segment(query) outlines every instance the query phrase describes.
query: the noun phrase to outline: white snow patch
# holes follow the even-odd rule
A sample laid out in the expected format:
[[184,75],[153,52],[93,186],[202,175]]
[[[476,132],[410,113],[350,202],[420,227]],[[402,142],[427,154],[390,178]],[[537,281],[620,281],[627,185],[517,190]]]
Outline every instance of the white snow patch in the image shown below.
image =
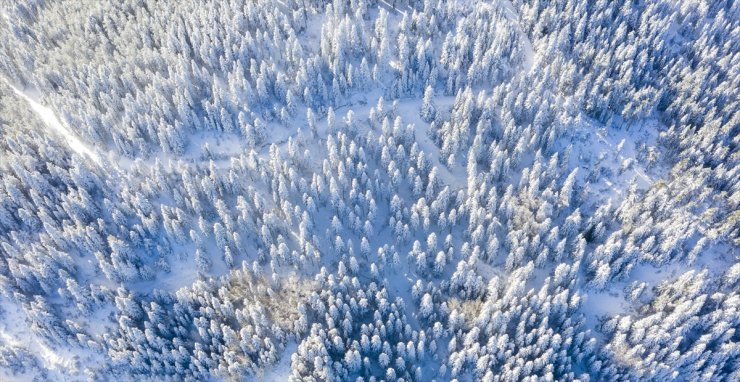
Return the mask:
[[720,279],[722,274],[732,264],[738,261],[738,256],[733,256],[725,245],[716,245],[707,249],[704,254],[698,258],[696,263],[691,265],[681,262],[667,264],[657,267],[648,263],[642,263],[635,266],[626,279],[613,281],[606,290],[596,292],[592,291],[585,293],[581,309],[586,317],[586,325],[594,334],[599,335],[599,331],[595,330],[601,318],[636,313],[638,308],[646,301],[644,297],[642,302],[634,302],[628,301],[625,295],[625,288],[633,283],[646,283],[646,289],[642,296],[649,296],[652,294],[651,290],[666,281],[676,279],[686,272],[691,270],[700,271],[707,268],[715,279]]
[[279,362],[272,367],[272,369],[266,371],[264,375],[259,380],[266,382],[282,382],[288,380],[291,374],[291,355],[297,351],[298,345],[294,342],[289,342],[286,346],[281,357],[279,358]]
[[[467,183],[467,175],[464,164],[458,163],[452,169],[440,161],[439,147],[433,142],[428,133],[429,123],[423,121],[419,114],[422,102],[421,100],[407,100],[399,100],[398,110],[404,124],[413,124],[415,128],[415,141],[421,150],[426,154],[432,154],[431,158],[433,166],[437,167],[438,174],[444,185],[450,186],[451,191],[457,192],[458,190],[466,187]],[[444,113],[449,113],[455,100],[455,96],[437,96],[433,98],[433,102],[438,111]]]
[[626,196],[633,180],[638,189],[647,190],[654,182],[654,177],[660,178],[661,167],[657,163],[651,168],[649,164],[639,161],[640,151],[654,146],[657,134],[657,126],[650,126],[649,122],[632,126],[629,130],[606,126],[581,115],[581,121],[572,125],[561,140],[561,144],[572,144],[569,168],[580,168],[577,177],[579,184],[587,188],[593,197],[589,204],[600,205],[611,199],[613,205],[618,205]]
[[0,322],[0,340],[14,347],[24,347],[39,357],[45,368],[62,373],[73,370],[77,370],[75,355],[71,348],[66,348],[62,352],[54,350],[48,346],[31,331],[25,319],[25,315],[17,305],[6,300],[0,300],[3,310]]

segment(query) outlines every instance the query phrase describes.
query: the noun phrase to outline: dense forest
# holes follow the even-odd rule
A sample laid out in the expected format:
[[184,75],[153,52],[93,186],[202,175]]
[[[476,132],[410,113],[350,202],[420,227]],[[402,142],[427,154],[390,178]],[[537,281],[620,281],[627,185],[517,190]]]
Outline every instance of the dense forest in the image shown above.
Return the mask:
[[0,380],[17,381],[458,381],[740,381],[740,5],[730,0],[631,1],[581,0],[215,0],[203,1],[103,0],[0,0]]

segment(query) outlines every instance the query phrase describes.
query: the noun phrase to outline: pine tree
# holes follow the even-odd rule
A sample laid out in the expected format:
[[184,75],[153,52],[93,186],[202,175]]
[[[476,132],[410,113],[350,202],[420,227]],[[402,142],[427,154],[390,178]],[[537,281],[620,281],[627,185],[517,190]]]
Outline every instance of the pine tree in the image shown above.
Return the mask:
[[436,113],[436,109],[433,103],[434,91],[433,87],[430,85],[425,89],[421,107],[420,115],[423,121],[428,123],[435,119]]

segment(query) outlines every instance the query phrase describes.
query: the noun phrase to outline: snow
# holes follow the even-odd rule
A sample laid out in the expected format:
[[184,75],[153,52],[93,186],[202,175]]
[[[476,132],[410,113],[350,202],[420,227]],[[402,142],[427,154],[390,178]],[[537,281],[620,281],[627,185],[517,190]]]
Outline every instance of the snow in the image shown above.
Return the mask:
[[[424,122],[420,116],[421,100],[399,100],[399,113],[402,117],[404,124],[413,124],[415,128],[415,141],[421,150],[428,154],[432,153],[432,165],[437,167],[439,177],[443,181],[444,185],[450,186],[451,190],[455,192],[460,189],[466,187],[466,172],[463,164],[459,162],[453,170],[440,162],[439,149],[431,139],[428,134],[429,123]],[[448,114],[454,102],[456,96],[436,96],[433,100],[435,107],[441,112]]]
[[644,295],[649,296],[653,288],[669,280],[673,280],[691,270],[697,270],[708,269],[715,279],[720,279],[722,274],[740,259],[740,254],[735,253],[726,245],[715,245],[705,250],[703,255],[698,258],[696,264],[690,265],[680,262],[675,262],[658,267],[647,263],[637,264],[626,279],[612,282],[606,290],[586,293],[581,310],[585,313],[587,326],[596,335],[600,335],[596,329],[599,319],[603,317],[636,313],[640,303],[630,303],[625,297],[624,289],[633,283],[647,283]]
[[23,312],[16,304],[6,299],[0,299],[3,310],[0,314],[0,340],[5,343],[13,347],[19,347],[27,349],[37,356],[45,368],[51,371],[62,373],[66,371],[72,371],[77,369],[77,364],[75,350],[70,347],[66,347],[62,349],[54,349],[50,347],[36,336],[29,328]]
[[524,59],[523,64],[521,69],[523,73],[530,73],[536,64],[535,57],[535,53],[532,44],[527,35],[522,29],[519,21],[519,16],[510,0],[499,0],[498,5],[504,8],[508,17],[517,27],[520,39],[521,37]]
[[291,355],[297,351],[298,345],[294,342],[289,342],[286,346],[282,354],[279,359],[278,363],[266,371],[264,375],[259,378],[260,381],[267,382],[283,382],[288,380],[291,374]]
[[71,149],[80,155],[89,157],[96,165],[101,165],[101,161],[100,156],[96,153],[94,149],[83,142],[55,115],[54,111],[38,102],[37,99],[40,97],[32,96],[30,92],[24,91],[17,88],[9,81],[3,77],[3,80],[11,87],[14,92],[28,103],[33,111],[44,123],[48,127],[63,137]]
[[[388,10],[399,15],[406,15],[406,11],[399,9],[399,5],[403,5],[401,4],[396,4],[395,8],[389,1],[385,0],[380,0],[380,4],[381,2],[385,7]],[[399,2],[396,0],[392,0],[395,4]]]
[[[633,184],[640,190],[647,190],[667,175],[663,163],[641,161],[645,150],[656,149],[658,133],[665,128],[656,120],[649,120],[624,128],[617,128],[619,121],[603,125],[580,114],[577,122],[566,126],[553,151],[561,153],[572,143],[571,159],[563,170],[565,175],[577,167],[577,188],[585,189],[578,206],[587,219],[597,206],[607,203],[617,207]],[[64,120],[59,118],[48,105],[37,91],[16,87],[3,78],[18,96],[24,99],[39,119],[76,153],[103,168],[101,162],[111,166],[105,169],[105,180],[113,184],[113,194],[152,173],[157,160],[174,172],[213,165],[218,172],[228,172],[233,161],[249,150],[238,134],[209,131],[188,135],[186,151],[180,155],[154,149],[150,156],[131,159],[84,142]],[[736,248],[711,242],[694,265],[675,262],[658,267],[646,262],[638,264],[622,279],[610,280],[606,290],[594,291],[587,285],[575,285],[583,299],[578,314],[584,313],[586,327],[600,340],[598,322],[606,316],[635,313],[640,305],[625,298],[625,289],[634,282],[647,283],[646,291],[689,270],[707,268],[717,276],[731,263],[739,261]],[[405,303],[408,322],[414,330],[425,328],[418,319],[410,289],[417,280],[429,281],[406,256],[414,240],[425,241],[427,233],[413,232],[407,242],[397,242],[390,225],[383,223],[390,213],[385,196],[378,198],[378,218],[372,218],[375,234],[368,235],[371,256],[357,256],[361,269],[356,275],[362,284],[369,282],[369,263],[378,259],[372,255],[383,245],[393,246],[400,256],[400,265],[379,264],[390,299],[401,297]],[[28,348],[49,371],[49,378],[60,380],[98,359],[105,363],[104,355],[72,346],[55,349],[28,327],[22,307],[0,297],[0,307],[7,307],[7,312],[0,311],[0,344]],[[299,104],[294,117],[281,122],[265,117],[269,136],[255,148],[261,159],[269,159],[270,146],[275,145],[285,155],[288,139],[296,140],[301,128],[309,156],[308,171],[297,167],[300,176],[321,172],[328,132],[324,110],[315,110],[318,139],[309,138],[306,120],[306,108]],[[517,10],[510,0],[484,0],[475,2],[451,2],[464,11],[459,16],[495,14],[515,36],[513,57],[518,64],[518,79],[539,77],[538,66],[545,64],[525,32]],[[467,185],[465,162],[458,159],[457,164],[448,167],[440,156],[440,149],[428,134],[429,125],[419,117],[421,98],[417,95],[397,100],[397,110],[404,123],[414,126],[414,140],[436,168],[442,188],[449,186],[451,196]],[[158,270],[154,280],[123,283],[138,296],[147,295],[156,289],[172,292],[191,286],[199,276],[193,258],[194,244],[172,244],[173,256],[167,257],[169,272]],[[356,128],[362,132],[379,129],[367,118],[379,97],[387,92],[388,78],[378,78],[368,90],[349,94],[335,106],[336,124],[340,126],[348,111],[353,111]],[[288,277],[289,272],[307,278],[322,266],[335,270],[341,255],[333,250],[327,228],[335,212],[324,205],[312,217],[318,237],[327,231],[327,239],[320,242],[321,261],[300,270],[281,264],[274,266],[277,278]],[[98,308],[81,320],[83,329],[100,342],[116,325],[114,307],[109,304]],[[275,364],[252,379],[267,381],[285,381],[291,377],[291,355],[296,354],[300,340],[291,339]],[[324,23],[329,16],[320,11],[309,13],[306,29],[298,34],[304,51],[316,51],[323,33],[333,27]],[[447,280],[462,257],[458,249],[469,233],[463,223],[455,227],[437,228],[439,246],[449,232],[454,238],[454,254],[439,280]],[[82,281],[114,285],[98,275],[94,259],[88,256],[74,259],[81,270],[76,276]],[[478,259],[474,266],[484,282],[495,276],[507,277],[503,266],[506,253],[489,263]],[[393,7],[394,0],[380,0],[381,6],[390,12],[389,28],[392,36],[398,29],[398,21],[412,10],[405,5]],[[207,276],[223,276],[229,271],[210,238],[204,246],[214,264]],[[552,271],[552,263],[534,270],[525,288],[538,290]],[[437,95],[433,100],[437,111],[447,115],[456,97]],[[361,236],[344,227],[338,234],[357,251]],[[266,210],[280,209],[263,184],[255,184],[266,197]],[[413,201],[407,187],[403,186],[390,191],[398,194],[407,208]],[[169,196],[153,196],[150,201],[156,208],[160,205],[175,206],[176,202]],[[152,265],[158,258],[136,248],[145,264]],[[235,263],[253,260],[255,249],[245,249],[248,255],[235,257]],[[522,154],[521,168],[534,161],[535,152]],[[516,185],[522,176],[516,172],[504,181]],[[299,235],[292,224],[286,237],[289,242]],[[450,306],[480,300],[458,300],[450,294]],[[566,96],[559,96],[558,105],[576,102]],[[379,164],[371,160],[366,164],[370,175]],[[71,306],[59,307],[74,320]],[[388,111],[394,102],[386,97],[384,111]],[[563,221],[561,214],[553,217],[555,226]],[[546,51],[544,43],[536,41],[541,54]],[[278,0],[280,7],[289,10],[288,2]],[[229,202],[237,195],[220,195]],[[490,88],[473,88],[477,91],[490,92]],[[590,243],[587,251],[593,250],[597,243]],[[460,380],[473,380],[465,374]],[[547,187],[556,191],[557,183]],[[677,34],[672,25],[669,34]],[[445,349],[443,338],[440,349]]]
[[609,199],[615,207],[624,199],[632,181],[642,190],[648,189],[656,176],[650,173],[662,174],[664,169],[660,166],[648,169],[648,164],[637,160],[641,147],[653,147],[657,138],[658,124],[646,123],[634,126],[629,130],[606,126],[581,115],[580,122],[569,126],[560,142],[559,152],[563,152],[567,144],[572,144],[572,151],[570,157],[570,169],[580,167],[577,177],[578,184],[590,190],[591,196],[590,204],[595,205],[605,204]]
[[[193,256],[195,250],[194,246],[181,246],[175,245],[174,251],[177,255],[172,257],[169,264],[170,268],[170,272],[158,272],[154,280],[141,281],[128,285],[132,290],[144,294],[148,293],[155,289],[172,292],[191,286],[197,280],[198,276],[197,268]],[[219,256],[210,256],[213,263],[210,275],[221,275],[227,273],[227,268]],[[214,246],[209,246],[210,253],[216,254],[220,251]],[[187,257],[185,254],[191,254]]]

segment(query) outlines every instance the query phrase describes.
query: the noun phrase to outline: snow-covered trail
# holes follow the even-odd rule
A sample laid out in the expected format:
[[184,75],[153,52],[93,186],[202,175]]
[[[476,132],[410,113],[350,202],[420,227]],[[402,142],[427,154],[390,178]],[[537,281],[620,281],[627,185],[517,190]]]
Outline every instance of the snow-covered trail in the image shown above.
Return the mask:
[[3,78],[7,85],[19,96],[28,102],[35,114],[50,128],[63,136],[71,149],[80,155],[87,156],[91,159],[99,166],[101,162],[100,156],[90,147],[83,142],[63,123],[57,117],[51,109],[41,104],[25,92],[17,88],[7,79]]
[[510,0],[498,0],[490,3],[485,1],[481,1],[475,4],[476,7],[490,10],[494,7],[500,7],[510,22],[514,24],[521,39],[522,43],[522,50],[523,60],[521,70],[524,73],[530,73],[536,66],[536,61],[535,52],[532,43],[527,35],[521,27],[519,20],[519,15]]
[[526,73],[530,72],[536,65],[535,53],[531,42],[519,23],[519,15],[510,0],[500,0],[498,3],[505,9],[509,19],[517,26],[518,32],[522,40],[522,53],[524,56],[524,61],[522,64],[522,71]]

